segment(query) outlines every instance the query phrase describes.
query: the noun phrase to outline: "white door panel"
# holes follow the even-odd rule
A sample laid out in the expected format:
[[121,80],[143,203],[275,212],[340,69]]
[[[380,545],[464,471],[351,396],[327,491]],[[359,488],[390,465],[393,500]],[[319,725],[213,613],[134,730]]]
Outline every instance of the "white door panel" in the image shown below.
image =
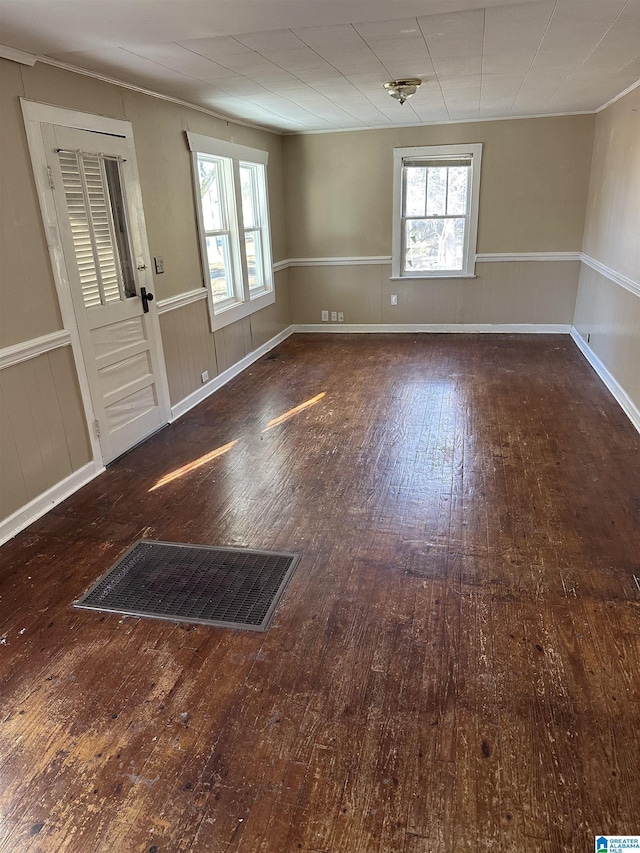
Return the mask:
[[111,461],[167,422],[169,406],[156,310],[152,302],[147,314],[143,309],[140,289],[152,290],[153,281],[147,262],[148,254],[134,148],[129,138],[57,125],[41,124],[66,269],[104,462]]

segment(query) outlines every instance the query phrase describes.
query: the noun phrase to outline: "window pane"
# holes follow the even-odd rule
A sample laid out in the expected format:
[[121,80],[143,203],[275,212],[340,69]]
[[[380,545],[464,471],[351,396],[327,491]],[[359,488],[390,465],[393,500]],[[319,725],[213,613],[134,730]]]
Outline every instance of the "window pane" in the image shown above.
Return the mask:
[[209,272],[214,303],[234,297],[232,270],[230,261],[229,240],[228,235],[215,235],[206,237],[206,243]]
[[264,285],[264,280],[261,259],[262,255],[261,248],[261,236],[259,231],[245,232],[245,248],[246,254],[249,285],[250,290],[261,289]]
[[130,249],[124,198],[119,163],[116,159],[105,158],[104,163],[110,200],[113,224],[124,288],[124,297],[129,298],[136,296],[136,287],[133,269],[133,263]]
[[426,186],[427,169],[423,167],[405,167],[405,184],[404,215],[409,216],[425,216]]
[[409,272],[432,271],[436,270],[459,271],[463,269],[463,258],[465,219],[461,217],[446,219],[429,219],[410,220],[405,222],[404,263],[403,270]]
[[468,179],[470,171],[469,167],[462,166],[460,167],[449,167],[448,191],[447,206],[447,215],[459,216],[460,215],[467,215]]
[[427,195],[427,205],[426,212],[427,216],[435,216],[446,215],[447,183],[447,167],[428,167]]
[[221,185],[221,171],[219,162],[198,157],[198,173],[205,231],[225,230],[225,219],[222,204],[223,191]]
[[239,168],[240,174],[244,228],[252,228],[259,224],[257,220],[256,209],[255,174],[255,169],[247,164],[241,164]]

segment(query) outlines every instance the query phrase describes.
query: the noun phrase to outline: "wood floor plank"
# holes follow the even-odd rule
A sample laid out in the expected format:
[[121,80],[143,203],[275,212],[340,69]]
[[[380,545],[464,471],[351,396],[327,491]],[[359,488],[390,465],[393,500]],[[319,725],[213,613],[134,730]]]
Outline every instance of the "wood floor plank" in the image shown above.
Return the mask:
[[[512,853],[570,853],[592,849],[594,834],[637,833],[640,758],[640,437],[567,336],[407,335],[294,335],[199,406],[111,465],[106,472],[0,549],[0,853],[451,853],[502,850]],[[268,633],[254,633],[73,610],[72,604],[133,542],[142,538],[298,552],[302,557]]]

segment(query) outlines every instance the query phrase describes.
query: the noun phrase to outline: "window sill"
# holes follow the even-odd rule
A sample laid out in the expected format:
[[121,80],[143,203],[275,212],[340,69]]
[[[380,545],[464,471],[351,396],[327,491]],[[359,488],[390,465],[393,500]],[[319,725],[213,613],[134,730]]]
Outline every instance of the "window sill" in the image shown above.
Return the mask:
[[211,331],[214,332],[222,328],[240,320],[274,303],[275,301],[275,290],[272,289],[253,298],[246,302],[239,303],[235,303],[225,308],[219,309],[217,313],[210,310],[210,315]]
[[420,274],[397,276],[392,276],[388,279],[391,281],[407,281],[420,280],[424,281],[431,280],[454,279],[476,279],[478,275],[474,274],[459,273],[453,274],[444,273],[440,275],[418,275]]

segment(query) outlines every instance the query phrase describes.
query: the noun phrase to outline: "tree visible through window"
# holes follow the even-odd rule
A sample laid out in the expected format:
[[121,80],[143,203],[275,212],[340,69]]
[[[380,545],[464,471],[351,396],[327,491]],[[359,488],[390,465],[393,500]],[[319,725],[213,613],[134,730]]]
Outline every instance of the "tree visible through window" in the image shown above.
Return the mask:
[[468,213],[468,190],[470,165],[458,166],[405,166],[404,220],[405,224],[404,247],[404,270],[462,270],[465,218]]

